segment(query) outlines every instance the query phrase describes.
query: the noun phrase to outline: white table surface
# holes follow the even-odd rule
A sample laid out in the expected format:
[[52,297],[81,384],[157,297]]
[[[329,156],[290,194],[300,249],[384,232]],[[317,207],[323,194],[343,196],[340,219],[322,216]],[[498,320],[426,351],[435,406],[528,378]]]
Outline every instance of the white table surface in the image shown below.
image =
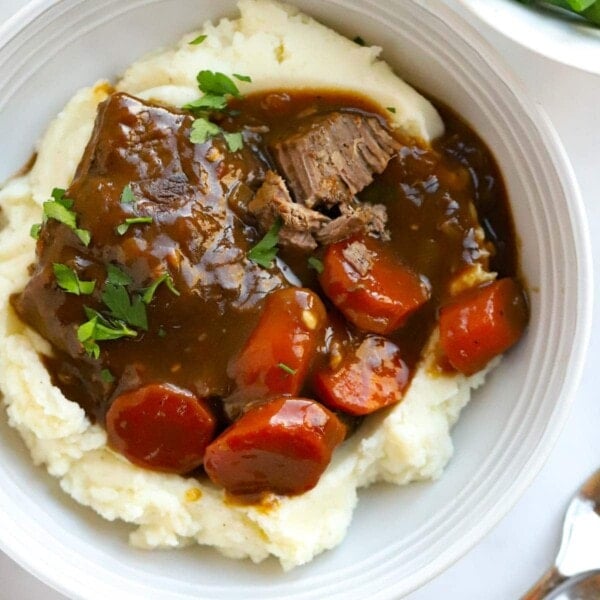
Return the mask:
[[[571,494],[588,475],[600,466],[600,399],[595,385],[600,355],[600,323],[595,319],[586,367],[572,412],[561,437],[544,468],[518,503],[493,531],[471,551],[443,574],[410,596],[408,600],[511,600],[519,597],[552,560],[558,543],[563,512]],[[585,201],[593,237],[594,256],[600,255],[600,77],[586,74],[550,61],[514,44],[483,25],[477,23],[477,28],[499,51],[531,90],[533,96],[546,110],[557,128],[573,164]],[[0,600],[64,600],[63,596],[51,590],[36,580],[0,552]],[[27,0],[0,0],[0,21],[8,17],[25,4]],[[595,264],[596,318],[600,305],[600,260]],[[600,44],[597,57],[600,62]]]

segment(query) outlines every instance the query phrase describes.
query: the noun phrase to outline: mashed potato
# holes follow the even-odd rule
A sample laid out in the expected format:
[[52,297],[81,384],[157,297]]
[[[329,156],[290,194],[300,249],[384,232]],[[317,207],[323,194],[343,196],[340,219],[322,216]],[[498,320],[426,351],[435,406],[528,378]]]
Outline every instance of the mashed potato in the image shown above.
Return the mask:
[[[105,430],[89,422],[83,410],[54,387],[38,355],[51,353],[47,343],[18,320],[9,304],[9,296],[23,289],[28,279],[27,266],[35,261],[35,245],[28,230],[40,218],[40,206],[53,187],[68,187],[91,132],[98,104],[110,93],[108,84],[80,91],[53,122],[39,146],[38,160],[29,175],[10,181],[0,193],[5,225],[0,235],[0,383],[11,425],[19,430],[37,464],[43,464],[73,499],[91,507],[108,520],[120,519],[137,526],[130,536],[131,543],[142,548],[177,547],[195,542],[213,546],[227,556],[261,561],[270,555],[277,557],[285,570],[300,565],[342,541],[357,500],[357,489],[380,480],[399,484],[438,478],[452,453],[450,429],[469,400],[471,390],[483,383],[484,373],[468,378],[461,375],[432,377],[425,361],[419,368],[401,404],[367,418],[359,431],[339,448],[316,488],[300,497],[274,498],[270,508],[227,504],[223,491],[208,483],[139,469],[107,448]],[[201,30],[185,36],[176,48],[157,53],[129,67],[116,89],[179,106],[198,97],[195,75],[201,68],[250,75],[253,81],[240,86],[245,93],[271,88],[337,88],[364,93],[385,106],[394,106],[393,124],[407,134],[428,141],[443,132],[443,123],[431,104],[394,75],[388,66],[377,58],[381,49],[360,47],[291,8],[264,0],[241,0],[241,18],[206,24]],[[201,33],[208,37],[199,47],[188,42]],[[478,279],[489,276],[479,271]]]

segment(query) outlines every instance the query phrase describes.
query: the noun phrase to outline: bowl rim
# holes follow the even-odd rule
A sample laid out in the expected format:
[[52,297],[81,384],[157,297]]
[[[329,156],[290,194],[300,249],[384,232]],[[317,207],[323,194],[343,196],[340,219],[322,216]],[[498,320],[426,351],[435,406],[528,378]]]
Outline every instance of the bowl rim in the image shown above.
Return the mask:
[[[537,476],[550,455],[564,427],[582,375],[591,335],[594,287],[591,237],[585,207],[573,168],[551,119],[500,54],[457,9],[446,4],[431,8],[421,0],[412,0],[423,9],[439,17],[440,12],[446,12],[446,17],[459,21],[467,35],[462,38],[472,49],[476,49],[485,63],[495,70],[498,78],[510,87],[524,114],[528,116],[542,139],[562,185],[561,196],[566,200],[571,228],[575,234],[573,242],[580,274],[577,291],[579,313],[573,337],[573,351],[569,357],[570,376],[563,388],[538,444],[522,470],[494,507],[461,538],[447,548],[423,569],[373,595],[374,600],[391,600],[412,592],[436,577],[464,556],[490,532],[518,501]],[[43,562],[35,559],[25,546],[16,547],[0,537],[0,549],[19,565],[54,590],[73,598],[87,598],[80,594],[75,595],[72,587],[58,575],[52,577],[44,571]],[[49,9],[66,0],[31,0],[0,26],[0,53],[22,30]],[[458,0],[459,5],[467,6],[466,0]],[[283,0],[294,4],[293,0]]]
[[[568,43],[556,43],[556,39],[549,40],[543,47],[538,43],[540,38],[535,36],[531,37],[521,35],[518,29],[507,27],[498,26],[496,21],[488,17],[488,13],[480,8],[483,5],[472,0],[455,0],[462,8],[466,12],[482,22],[501,35],[509,39],[518,45],[525,48],[538,55],[555,62],[578,70],[600,76],[600,61],[596,67],[577,58],[581,52],[581,48],[577,53],[566,50]],[[573,41],[573,36],[577,37],[583,46],[584,40],[582,35],[577,36],[576,31],[570,31],[569,36],[569,41]],[[561,20],[560,16],[554,16],[550,13],[539,17],[545,16],[555,23]],[[600,29],[584,22],[581,26],[596,29]],[[592,44],[597,47],[600,42],[600,38]],[[520,7],[531,10],[537,7]],[[579,24],[573,23],[574,27]]]

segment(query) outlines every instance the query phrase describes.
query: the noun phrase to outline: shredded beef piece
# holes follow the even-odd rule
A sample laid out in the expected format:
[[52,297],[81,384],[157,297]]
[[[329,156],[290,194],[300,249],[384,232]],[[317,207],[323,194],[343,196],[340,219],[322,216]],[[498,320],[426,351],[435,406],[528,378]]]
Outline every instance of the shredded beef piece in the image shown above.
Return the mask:
[[[267,231],[278,217],[283,221],[279,239],[282,245],[306,251],[313,250],[319,244],[330,244],[360,233],[373,233],[385,239],[387,216],[385,206],[359,203],[354,196],[372,182],[374,174],[383,172],[393,154],[400,146],[377,118],[354,113],[337,111],[322,115],[313,115],[302,120],[297,131],[271,145],[270,150],[277,165],[293,194],[293,199],[283,177],[269,170],[262,186],[248,205],[248,210],[263,231]],[[341,214],[335,219],[313,209],[319,206],[328,209],[334,207]]]
[[374,233],[384,238],[388,235],[385,229],[387,218],[385,206],[362,203],[345,204],[340,207],[341,215],[334,219],[293,201],[282,177],[270,170],[263,184],[254,197],[248,204],[248,211],[256,220],[261,230],[266,233],[278,217],[283,221],[278,240],[282,246],[295,248],[302,251],[314,250],[319,243],[326,245],[337,242],[359,233]]
[[282,228],[279,233],[279,243],[282,247],[293,248],[302,252],[309,252],[315,249],[318,245],[313,236],[313,235],[308,232],[297,231],[285,228]]
[[363,243],[355,241],[342,250],[342,253],[347,262],[351,265],[356,272],[363,277],[367,275],[372,266],[374,257],[372,251],[371,253]]
[[248,206],[249,210],[257,219],[259,223],[264,229],[268,229],[278,216],[282,219],[283,225],[295,230],[314,232],[324,223],[329,222],[329,218],[321,213],[307,208],[300,204],[295,203],[291,198],[284,181],[280,176],[272,171],[268,171],[265,181]]
[[308,118],[301,124],[298,131],[272,145],[270,149],[279,170],[284,176],[297,202],[311,208],[321,204],[329,206],[351,202],[356,194],[372,182],[374,174],[383,172],[394,152],[400,148],[400,143],[388,132],[377,118],[346,112],[334,112]]
[[389,233],[386,229],[387,221],[387,211],[385,206],[381,204],[377,204],[373,205],[368,203],[363,203],[355,206],[348,205],[342,207],[342,215],[348,210],[353,210],[361,219],[364,225],[364,230],[368,233],[373,233],[385,240],[389,239]]
[[375,234],[382,239],[388,239],[389,235],[386,229],[387,217],[387,212],[385,206],[380,204],[374,205],[366,203],[355,203],[341,206],[341,215],[337,218],[322,226],[315,235],[318,242],[324,245],[335,243],[359,233],[370,233]]
[[353,213],[344,214],[333,220],[320,229],[315,236],[320,244],[326,245],[338,242],[349,237],[359,233],[364,230],[364,223],[360,216]]
[[263,231],[267,231],[273,224],[278,217],[282,219],[282,226],[279,233],[279,241],[281,245],[309,251],[317,247],[313,234],[324,224],[330,221],[328,217],[319,212],[312,210],[294,202],[291,198],[284,181],[280,176],[272,171],[268,171],[266,176],[265,181],[252,200],[248,205],[249,212],[254,216]]

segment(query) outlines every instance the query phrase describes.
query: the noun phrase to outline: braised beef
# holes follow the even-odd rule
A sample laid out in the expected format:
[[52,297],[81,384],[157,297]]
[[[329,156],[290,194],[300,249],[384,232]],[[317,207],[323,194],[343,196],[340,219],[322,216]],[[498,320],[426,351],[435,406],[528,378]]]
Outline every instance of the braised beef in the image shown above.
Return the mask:
[[[234,156],[219,136],[199,145],[188,140],[193,117],[122,94],[113,94],[99,108],[95,127],[73,182],[66,193],[78,217],[78,227],[91,232],[91,244],[86,248],[69,227],[50,218],[44,225],[38,244],[35,271],[25,290],[13,302],[18,313],[60,351],[79,363],[79,370],[65,367],[58,376],[62,383],[70,382],[75,395],[92,413],[102,419],[114,389],[101,383],[100,368],[107,367],[120,384],[119,391],[157,380],[170,381],[204,396],[227,394],[230,383],[225,370],[231,351],[241,345],[240,332],[249,330],[257,318],[262,300],[268,293],[287,284],[280,273],[261,268],[246,257],[257,234],[227,207],[227,196],[237,184],[265,178],[262,164],[248,148]],[[140,333],[133,341],[122,339],[103,344],[100,362],[88,357],[77,337],[77,327],[86,320],[85,306],[100,311],[105,309],[101,297],[109,263],[118,266],[131,277],[130,294],[142,291],[164,273],[169,273],[180,296],[159,288],[148,310],[149,331]],[[97,281],[92,296],[65,294],[57,285],[52,264],[62,263],[76,270],[81,279]],[[152,223],[133,225],[122,236],[115,230],[126,218],[151,217]],[[130,186],[136,201],[122,204],[121,195],[126,186]]]
[[252,215],[263,232],[268,231],[278,217],[281,221],[281,228],[279,232],[279,242],[282,247],[293,248],[302,251],[310,251],[315,249],[319,243],[325,245],[336,242],[359,233],[372,233],[385,239],[387,235],[386,228],[387,214],[384,206],[354,201],[350,204],[340,205],[340,215],[334,218],[293,201],[282,177],[270,170],[264,182],[248,205],[248,212]]
[[316,240],[323,245],[335,243],[359,233],[365,233],[374,234],[378,237],[385,240],[389,239],[389,234],[386,228],[387,220],[387,211],[385,205],[359,202],[340,205],[341,215],[323,226],[315,235]]
[[354,241],[342,250],[342,255],[346,260],[359,275],[363,277],[367,275],[373,264],[373,255],[364,244],[358,241]]
[[328,114],[312,116],[299,122],[295,130],[272,144],[270,149],[278,169],[284,176],[297,202],[311,208],[323,204],[327,206],[350,202],[355,196],[373,181],[373,175],[383,172],[392,156],[402,146],[386,129],[376,117],[350,112],[335,111]]
[[266,232],[273,225],[277,218],[281,219],[282,225],[279,232],[279,241],[281,245],[308,251],[318,247],[313,235],[324,224],[330,221],[328,217],[319,212],[306,207],[293,201],[281,176],[269,170],[263,184],[248,206],[250,212],[256,219],[262,230]]

